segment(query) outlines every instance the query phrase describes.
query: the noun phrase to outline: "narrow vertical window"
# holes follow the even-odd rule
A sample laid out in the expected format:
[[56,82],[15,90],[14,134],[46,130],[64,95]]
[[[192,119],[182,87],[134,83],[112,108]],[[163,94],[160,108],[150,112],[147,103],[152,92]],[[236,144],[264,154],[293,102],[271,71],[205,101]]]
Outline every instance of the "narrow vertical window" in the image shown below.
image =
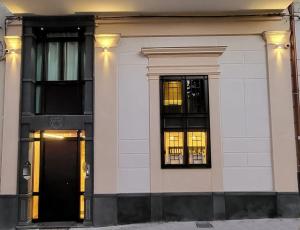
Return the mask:
[[182,82],[180,81],[165,81],[163,84],[163,102],[166,112],[174,112],[172,113],[180,112],[178,113],[182,112],[182,100],[183,102],[182,95]]
[[67,42],[65,43],[64,44],[64,80],[78,80],[78,42]]
[[179,165],[183,164],[184,148],[184,136],[183,132],[164,132],[164,144],[165,150],[164,148],[165,158],[165,164],[179,164]]
[[36,81],[41,81],[42,79],[43,71],[42,67],[43,69],[43,48],[42,43],[38,43],[37,46],[37,50],[36,55],[37,53],[36,60]]
[[79,203],[80,209],[80,214],[79,212],[80,219],[84,219],[85,205],[84,197],[85,187],[86,168],[85,155],[85,132],[83,131],[81,131],[80,136],[80,205]]
[[207,85],[207,80],[203,79],[188,79],[187,81],[186,79],[186,84],[187,108],[187,112],[190,113],[207,113],[208,106],[207,103]]
[[39,186],[40,178],[40,133],[41,132],[37,131],[33,134],[35,140],[34,141],[33,161],[33,179],[32,190],[33,194],[32,199],[32,219],[34,220],[38,220],[39,216]]
[[76,33],[74,34],[62,34],[58,33],[58,34],[53,33],[51,34],[45,34],[37,39],[36,52],[36,75],[35,82],[36,86],[35,91],[35,113],[40,115],[49,114],[82,114],[83,104],[82,93],[83,95],[83,82],[81,77],[83,74],[83,68],[81,64],[83,53],[79,51],[82,46],[81,39],[81,34]]
[[60,43],[58,42],[50,42],[48,43],[47,52],[48,50],[47,57],[47,80],[50,81],[57,81],[59,80],[60,72]]
[[36,92],[35,92],[36,94],[35,97],[36,95],[35,100],[35,111],[37,114],[41,113],[41,86],[36,86]]
[[207,162],[207,132],[205,131],[189,131],[187,137],[188,144],[189,164],[206,164]]

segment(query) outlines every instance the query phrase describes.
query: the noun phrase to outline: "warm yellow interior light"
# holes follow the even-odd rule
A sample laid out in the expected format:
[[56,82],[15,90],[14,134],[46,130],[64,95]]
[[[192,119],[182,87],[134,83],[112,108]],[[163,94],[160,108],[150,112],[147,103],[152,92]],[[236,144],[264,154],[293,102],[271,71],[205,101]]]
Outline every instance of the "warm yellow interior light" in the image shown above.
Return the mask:
[[183,146],[184,132],[164,132],[164,138],[165,156],[165,163],[168,164],[183,164],[183,153],[184,155]]
[[203,164],[207,163],[207,132],[203,131],[197,132],[199,131],[195,132],[188,132],[187,137],[188,146],[189,158],[189,163],[192,164]]
[[[34,220],[38,219],[39,215],[39,211],[38,213],[39,207],[39,190],[40,170],[40,140],[35,139],[33,143],[34,148],[33,149],[33,170],[32,174],[33,176],[32,187],[32,191],[34,195],[32,197],[32,219]],[[40,138],[40,131],[37,131],[33,133],[33,137],[36,138]]]
[[44,138],[63,139],[66,138],[77,138],[77,130],[48,130],[44,132],[43,135]]
[[20,36],[6,36],[4,37],[6,48],[6,49],[8,52],[9,53],[15,53],[20,50],[22,45],[21,38]]
[[82,140],[80,142],[80,190],[81,192],[85,192],[85,179],[86,175],[85,162],[85,142],[86,141]]
[[34,138],[40,138],[40,131],[35,131],[37,132],[33,132],[35,133],[33,134]]
[[85,159],[86,155],[85,148],[86,147],[85,142],[85,131],[81,131],[80,133],[80,137],[83,139],[80,139],[80,194],[81,192],[80,199],[80,214],[79,212],[80,219],[84,219],[84,212],[85,208],[84,203],[85,182],[86,174],[86,164]]
[[85,209],[84,200],[84,195],[80,195],[80,219],[84,219],[84,207]]
[[120,35],[118,34],[97,34],[99,35],[95,35],[96,45],[96,47],[102,47],[106,52],[108,48],[112,48],[117,46],[120,38]]
[[34,141],[34,148],[33,165],[33,192],[39,192],[39,188],[40,166],[40,141]]
[[37,196],[33,196],[32,199],[32,219],[38,219],[38,213],[39,215],[38,211],[39,201],[39,197]]
[[182,85],[181,81],[167,81],[163,83],[164,93],[164,101],[163,101],[165,106],[176,105],[182,105]]
[[64,136],[60,135],[52,134],[48,133],[44,133],[43,136],[45,138],[61,139],[64,139]]

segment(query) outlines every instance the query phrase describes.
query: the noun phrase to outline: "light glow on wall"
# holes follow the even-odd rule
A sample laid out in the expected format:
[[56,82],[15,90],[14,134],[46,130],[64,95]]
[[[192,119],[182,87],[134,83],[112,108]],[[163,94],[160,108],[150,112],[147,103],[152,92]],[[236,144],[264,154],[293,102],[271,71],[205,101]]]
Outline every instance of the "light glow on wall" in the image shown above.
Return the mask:
[[289,48],[289,42],[290,44],[289,38],[290,32],[288,31],[269,31],[264,33],[264,36],[267,42],[267,44],[274,45],[276,49],[285,49]]
[[96,46],[96,47],[100,47],[104,49],[104,51],[108,51],[109,48],[112,48],[117,46],[120,38],[120,35],[118,34],[97,34],[96,36],[95,34]]
[[6,36],[4,37],[6,48],[6,52],[9,54],[14,54],[20,51],[20,50],[22,46],[21,37],[19,36]]

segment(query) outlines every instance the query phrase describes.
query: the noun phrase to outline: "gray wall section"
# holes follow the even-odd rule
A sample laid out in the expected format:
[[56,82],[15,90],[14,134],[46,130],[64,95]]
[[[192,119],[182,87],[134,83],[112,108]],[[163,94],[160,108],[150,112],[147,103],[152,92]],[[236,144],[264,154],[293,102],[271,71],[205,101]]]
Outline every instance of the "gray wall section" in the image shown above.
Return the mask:
[[16,195],[0,195],[0,229],[15,229],[16,224],[17,220],[17,209],[18,205],[17,204],[18,200]]
[[93,225],[98,226],[103,226],[116,225],[118,224],[117,219],[117,196],[115,195],[95,195],[93,201],[93,208],[94,206],[93,214]]
[[162,194],[162,210],[163,216],[162,214],[163,221],[180,221],[203,220],[209,220],[213,219],[213,198],[212,193],[187,194],[183,193],[184,194]]
[[287,218],[291,218],[291,217],[295,218],[299,218],[300,216],[300,196],[296,193],[279,193],[277,196],[277,213],[279,217]]
[[[152,194],[120,194],[98,195],[93,196],[93,226],[107,226],[121,224],[148,222],[169,221],[180,221],[215,220],[230,219],[257,218],[267,218],[278,217],[291,218],[300,217],[300,198],[298,193],[250,193],[245,192],[241,193],[174,193]],[[11,195],[0,195],[0,229],[13,229],[16,225],[17,221],[18,197]]]
[[296,217],[300,217],[300,198],[298,193],[270,193],[264,192],[260,193],[248,192],[241,193],[174,193],[152,194],[125,194],[95,195],[93,201],[94,205],[93,226],[105,226],[121,224],[138,223],[142,222],[177,221],[185,221],[218,220],[230,219],[259,218],[266,218],[283,217],[287,218]]
[[276,193],[256,193],[252,194],[238,193],[229,193],[225,195],[225,208],[226,218],[229,219],[255,218],[269,218],[276,217],[277,210],[276,209]]

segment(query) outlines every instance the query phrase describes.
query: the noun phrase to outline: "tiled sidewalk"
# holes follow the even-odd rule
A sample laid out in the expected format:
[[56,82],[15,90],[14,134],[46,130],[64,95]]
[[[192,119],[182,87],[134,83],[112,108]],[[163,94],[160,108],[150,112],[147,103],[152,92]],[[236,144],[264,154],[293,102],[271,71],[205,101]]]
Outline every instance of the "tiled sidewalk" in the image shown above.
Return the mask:
[[[89,230],[93,229],[102,230],[300,230],[300,219],[256,219],[254,220],[235,220],[221,221],[201,222],[178,222],[158,223],[138,224],[118,226],[97,228],[89,228]],[[210,224],[213,226],[208,228],[203,226],[207,226]],[[196,227],[196,223],[198,223],[198,227]]]

